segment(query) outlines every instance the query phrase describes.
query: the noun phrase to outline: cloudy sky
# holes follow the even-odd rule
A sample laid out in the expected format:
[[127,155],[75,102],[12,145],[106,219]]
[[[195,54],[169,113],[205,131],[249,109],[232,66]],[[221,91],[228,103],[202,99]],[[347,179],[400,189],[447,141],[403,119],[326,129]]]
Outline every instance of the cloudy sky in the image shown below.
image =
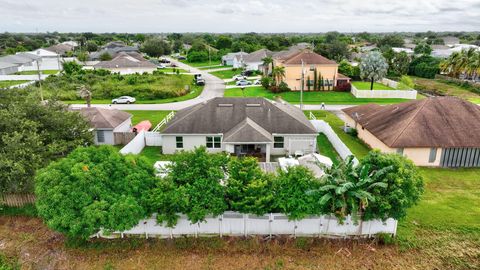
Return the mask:
[[48,31],[71,32],[246,32],[321,32],[332,31],[353,32],[370,31],[374,32],[389,31],[480,31],[480,0],[347,0],[181,0],[8,0],[0,0],[0,32],[43,32]]

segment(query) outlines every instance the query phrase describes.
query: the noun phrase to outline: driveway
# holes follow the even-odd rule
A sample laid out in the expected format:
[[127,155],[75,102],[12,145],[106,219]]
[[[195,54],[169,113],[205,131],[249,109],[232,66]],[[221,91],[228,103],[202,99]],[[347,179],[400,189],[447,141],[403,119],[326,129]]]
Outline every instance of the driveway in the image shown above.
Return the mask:
[[[106,108],[113,108],[121,110],[173,110],[177,111],[190,106],[195,105],[207,100],[217,97],[223,97],[225,89],[225,84],[223,80],[210,74],[205,70],[201,70],[167,57],[171,62],[176,64],[180,68],[187,70],[189,73],[198,74],[202,74],[202,76],[205,80],[205,86],[201,94],[197,97],[189,100],[171,103],[157,104],[91,104],[95,107]],[[71,107],[77,108],[86,107],[86,104],[72,104]]]

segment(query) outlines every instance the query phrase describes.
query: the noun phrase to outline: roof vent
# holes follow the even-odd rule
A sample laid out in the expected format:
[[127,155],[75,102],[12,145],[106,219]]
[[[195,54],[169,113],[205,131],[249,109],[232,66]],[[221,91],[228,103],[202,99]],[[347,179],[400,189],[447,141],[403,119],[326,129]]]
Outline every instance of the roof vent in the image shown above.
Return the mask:
[[233,104],[218,104],[218,107],[233,107]]
[[262,105],[260,104],[246,104],[246,107],[259,107]]

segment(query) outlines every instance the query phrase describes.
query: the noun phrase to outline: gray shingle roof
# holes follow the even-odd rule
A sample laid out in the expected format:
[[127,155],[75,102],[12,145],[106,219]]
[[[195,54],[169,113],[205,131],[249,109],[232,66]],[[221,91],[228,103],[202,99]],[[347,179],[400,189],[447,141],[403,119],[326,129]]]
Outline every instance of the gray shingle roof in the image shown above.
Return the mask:
[[244,55],[243,58],[244,62],[247,63],[251,63],[262,62],[264,58],[268,56],[272,56],[273,54],[274,53],[267,49],[261,49],[256,51],[255,51],[247,55]]
[[8,55],[1,57],[0,58],[0,62],[15,64],[21,65],[24,64],[32,62],[41,57],[36,56],[32,54],[23,53],[19,53],[19,54],[12,55]]
[[273,142],[273,136],[259,125],[249,118],[248,117],[236,126],[226,133],[224,135],[223,141],[226,142]]
[[92,127],[102,129],[113,129],[115,128],[133,116],[126,112],[114,109],[106,109],[94,107],[88,108],[82,108],[79,113],[84,116],[89,122]]
[[109,61],[102,61],[92,67],[97,68],[118,68],[139,67],[152,68],[156,68],[156,65],[150,62],[143,58],[140,54],[136,53],[132,55],[128,54],[130,53],[121,52],[113,59]]
[[[226,136],[237,136],[243,140],[246,138],[257,138],[260,134],[264,136],[268,133],[270,138],[272,133],[283,134],[316,134],[317,132],[300,109],[287,103],[274,102],[261,98],[215,98],[179,111],[162,132],[166,134],[223,134]],[[239,128],[243,126],[246,127],[247,133],[242,132],[238,133],[235,128]]]

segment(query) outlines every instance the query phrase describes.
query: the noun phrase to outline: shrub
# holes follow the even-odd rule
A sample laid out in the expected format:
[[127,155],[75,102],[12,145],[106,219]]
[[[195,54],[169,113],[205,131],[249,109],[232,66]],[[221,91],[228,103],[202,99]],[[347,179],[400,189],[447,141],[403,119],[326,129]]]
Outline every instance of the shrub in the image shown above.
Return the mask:
[[278,87],[278,91],[280,92],[284,92],[291,91],[291,90],[288,85],[288,84],[282,81],[282,83],[281,81]]
[[404,75],[402,77],[401,75],[400,83],[401,83],[413,89],[415,87],[415,83],[414,82],[411,78],[411,77]]
[[349,128],[351,129],[348,129],[347,134],[352,135],[350,136],[356,137],[358,136],[358,132],[357,129],[353,128]]
[[422,55],[422,56],[416,58],[410,63],[409,68],[409,74],[421,77],[428,78],[434,78],[436,73],[437,74],[438,74],[440,70],[439,66],[440,60],[431,56],[426,55]]
[[336,85],[335,90],[338,91],[351,91],[351,83],[349,82],[345,82],[347,83],[338,84]]
[[270,77],[262,77],[261,80],[261,85],[266,89],[270,89],[270,88],[274,83],[273,79]]
[[143,158],[132,156],[125,157],[119,153],[117,149],[110,146],[78,148],[65,158],[51,164],[47,167],[39,171],[36,177],[36,185],[37,207],[39,216],[43,218],[49,227],[65,234],[69,237],[86,239],[100,230],[107,232],[127,230],[138,224],[140,219],[147,217],[149,208],[146,202],[146,193],[153,188],[155,180],[152,167]]

